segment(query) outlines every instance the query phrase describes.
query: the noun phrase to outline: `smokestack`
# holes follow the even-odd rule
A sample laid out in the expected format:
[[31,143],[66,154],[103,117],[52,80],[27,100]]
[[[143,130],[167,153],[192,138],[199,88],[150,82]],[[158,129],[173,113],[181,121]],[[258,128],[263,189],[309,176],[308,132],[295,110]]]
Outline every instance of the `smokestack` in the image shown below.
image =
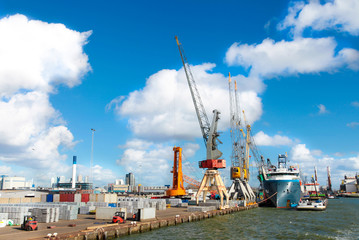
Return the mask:
[[76,167],[77,157],[75,156],[73,156],[73,162],[72,177],[72,188],[75,188],[76,184],[75,186],[76,182]]

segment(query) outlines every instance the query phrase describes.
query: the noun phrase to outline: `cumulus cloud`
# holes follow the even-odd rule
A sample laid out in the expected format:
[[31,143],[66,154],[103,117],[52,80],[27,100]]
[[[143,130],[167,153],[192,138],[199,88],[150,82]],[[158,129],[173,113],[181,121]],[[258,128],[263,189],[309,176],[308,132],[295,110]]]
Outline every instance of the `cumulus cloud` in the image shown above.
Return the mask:
[[295,161],[314,161],[315,159],[310,151],[306,146],[305,144],[298,144],[294,146],[291,151],[291,159]]
[[289,146],[293,144],[295,142],[287,136],[275,135],[272,137],[266,134],[262,131],[259,131],[254,137],[255,141],[258,146]]
[[[181,140],[192,140],[197,137],[201,137],[201,133],[192,100],[183,68],[179,70],[162,70],[150,76],[147,80],[144,88],[130,93],[126,98],[117,98],[110,103],[118,115],[129,119],[129,127],[136,137],[152,141],[165,141],[174,139]],[[224,75],[211,72],[216,65],[206,63],[201,65],[193,66],[192,71],[210,122],[212,121],[212,110],[217,109],[221,112],[219,124],[219,130],[225,130],[229,125],[229,113],[228,80]],[[242,109],[244,109],[249,122],[253,122],[259,119],[262,113],[262,104],[258,94],[247,86],[245,91],[240,91],[240,102]]]
[[[109,169],[105,168],[98,164],[95,164],[92,169],[93,178],[95,185],[93,186],[104,186],[108,184],[108,183],[112,183],[120,176],[117,176],[113,170],[114,169]],[[89,178],[91,174],[90,167],[81,164],[77,164],[78,169],[77,171],[77,175],[88,176]]]
[[27,90],[46,92],[52,92],[55,85],[62,84],[72,87],[81,83],[81,77],[90,70],[87,55],[83,53],[83,45],[87,44],[87,39],[91,34],[91,32],[80,33],[67,28],[62,24],[51,24],[36,20],[30,20],[24,15],[17,14],[12,16],[6,17],[0,20],[0,31],[1,35],[0,44],[0,64],[2,67],[0,71],[0,80],[1,97],[11,96],[15,93],[22,89]]
[[281,30],[288,28],[292,28],[293,35],[301,35],[305,28],[309,28],[316,30],[320,30],[333,29],[344,32],[347,32],[355,36],[359,36],[359,20],[358,16],[359,8],[359,2],[356,0],[339,0],[329,1],[323,4],[319,1],[310,1],[307,3],[303,2],[295,2],[289,9],[288,14],[282,23],[277,26]]
[[117,164],[124,168],[126,172],[133,172],[136,178],[136,183],[140,183],[143,185],[147,185],[146,182],[151,182],[151,184],[164,184],[169,182],[170,176],[170,172],[171,160],[173,157],[173,153],[172,148],[174,147],[168,146],[157,145],[155,146],[150,146],[146,149],[140,148],[127,148],[122,155],[121,158],[117,160]]
[[342,49],[337,55],[335,52],[337,45],[336,41],[330,37],[325,38],[297,38],[291,41],[284,40],[277,42],[271,39],[266,39],[261,43],[252,45],[235,43],[226,51],[226,62],[232,66],[239,65],[250,69],[250,76],[258,76],[264,78],[295,74],[300,74],[324,72],[328,71],[331,72],[340,67],[344,66],[353,69],[357,69],[359,65],[359,51],[352,49]]
[[326,109],[325,105],[321,104],[317,105],[317,106],[319,110],[318,114],[322,115],[320,114],[326,114],[330,112]]
[[329,155],[323,155],[322,150],[311,150],[307,148],[305,144],[298,144],[293,146],[290,153],[290,158],[294,163],[299,165],[301,171],[304,176],[310,176],[314,175],[314,167],[317,167],[319,183],[322,185],[326,185],[327,173],[327,167],[330,166],[332,170],[334,170],[331,174],[332,178],[332,182],[335,188],[338,189],[340,180],[344,178],[344,175],[353,176],[358,171],[359,167],[359,155],[343,157],[346,156],[342,153],[334,153],[333,156]]
[[[67,156],[59,153],[58,146],[64,146],[70,148],[75,144],[73,135],[66,126],[66,122],[61,118],[61,113],[54,109],[49,100],[50,94],[55,94],[57,85],[63,85],[70,87],[80,84],[82,78],[91,68],[88,62],[88,57],[82,50],[92,32],[81,33],[67,28],[62,24],[55,24],[34,20],[30,20],[24,15],[17,14],[0,19],[0,66],[0,123],[0,160],[9,164],[14,163],[32,168],[47,168],[49,173],[60,172],[66,168],[62,166]],[[39,161],[34,166],[29,160]]]
[[[171,171],[173,164],[173,146],[168,144],[155,144],[150,142],[140,141],[146,144],[137,145],[139,144],[133,144],[134,141],[138,141],[140,140],[130,140],[123,146],[127,146],[120,158],[117,160],[117,164],[122,167],[125,171],[134,173],[136,179],[136,183],[140,183],[144,185],[148,185],[148,182],[154,185],[159,185],[168,184],[172,178]],[[186,143],[183,147],[183,162],[185,162],[186,157],[192,157],[199,148],[198,144],[190,143]]]

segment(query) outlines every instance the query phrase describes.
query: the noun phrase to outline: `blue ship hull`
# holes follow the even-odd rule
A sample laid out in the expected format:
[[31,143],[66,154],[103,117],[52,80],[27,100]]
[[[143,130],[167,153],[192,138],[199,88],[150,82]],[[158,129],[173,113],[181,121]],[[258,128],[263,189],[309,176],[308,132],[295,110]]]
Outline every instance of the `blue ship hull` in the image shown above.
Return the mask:
[[298,204],[300,200],[300,192],[301,194],[300,184],[299,180],[295,179],[296,180],[264,180],[263,183],[265,198],[271,197],[269,201],[274,205],[274,207],[280,208],[284,208],[294,206]]

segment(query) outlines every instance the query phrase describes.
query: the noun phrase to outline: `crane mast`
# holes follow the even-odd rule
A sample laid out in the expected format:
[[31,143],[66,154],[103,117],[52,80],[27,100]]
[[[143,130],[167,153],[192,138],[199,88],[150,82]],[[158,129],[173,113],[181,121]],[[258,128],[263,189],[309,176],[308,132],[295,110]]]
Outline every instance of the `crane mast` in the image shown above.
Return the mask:
[[172,196],[181,196],[186,195],[186,192],[183,185],[183,181],[182,164],[182,148],[180,147],[175,147],[173,148],[174,154],[174,165],[172,170],[171,173],[173,173],[173,183],[172,188],[166,191],[166,195],[171,197]]
[[249,156],[249,148],[248,139],[249,135],[247,135],[247,139],[245,142],[245,134],[242,129],[241,117],[240,113],[239,100],[236,81],[234,81],[234,90],[230,74],[229,75],[229,89],[230,111],[230,119],[231,131],[230,129],[232,144],[232,152],[231,159],[232,163],[231,168],[231,178],[233,181],[228,193],[231,199],[244,199],[246,204],[253,204],[255,201],[255,195],[252,190],[248,183],[249,179],[248,162]]
[[230,122],[231,128],[230,132],[232,143],[232,148],[231,163],[232,167],[236,167],[240,166],[240,158],[241,160],[244,156],[243,147],[243,142],[241,136],[242,134],[240,130],[241,130],[241,119],[240,119],[237,93],[237,89],[236,82],[235,83],[235,90],[233,90],[233,85],[232,83],[230,73],[229,76],[229,86],[230,108]]
[[[218,139],[219,135],[217,128],[220,113],[217,109],[213,111],[213,116],[212,123],[210,124],[204,107],[193,75],[189,64],[185,56],[183,48],[179,41],[177,35],[175,37],[180,54],[185,73],[197,116],[200,127],[206,148],[206,160],[199,161],[199,168],[207,168],[197,193],[196,196],[197,205],[199,202],[199,196],[203,191],[203,201],[206,201],[207,192],[216,190],[219,193],[221,202],[220,208],[228,207],[228,197],[226,188],[218,172],[218,168],[225,168],[225,160],[219,159],[222,155],[222,152],[217,149],[218,143],[222,142]],[[227,203],[226,206],[222,203],[225,195]]]

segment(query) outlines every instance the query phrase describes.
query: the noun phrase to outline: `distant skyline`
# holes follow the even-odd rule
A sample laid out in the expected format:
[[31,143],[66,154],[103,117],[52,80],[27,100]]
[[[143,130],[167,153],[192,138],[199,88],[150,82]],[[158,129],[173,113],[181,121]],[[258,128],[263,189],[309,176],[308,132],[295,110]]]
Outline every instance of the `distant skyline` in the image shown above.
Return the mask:
[[[320,185],[326,185],[326,168],[330,165],[333,185],[338,190],[341,178],[359,173],[359,82],[359,17],[359,0],[309,1],[257,1],[253,2],[233,1],[182,1],[180,5],[166,1],[74,1],[36,1],[36,8],[32,1],[18,0],[2,0],[0,4],[0,140],[0,174],[23,176],[39,185],[50,186],[51,177],[62,176],[71,178],[72,155],[77,155],[78,174],[90,176],[92,132],[94,128],[93,169],[94,186],[102,186],[124,177],[126,173],[133,172],[137,182],[146,185],[165,185],[172,183],[173,146],[183,147],[185,174],[199,180],[202,172],[196,163],[205,158],[205,149],[174,36],[177,35],[184,48],[209,118],[215,108],[221,112],[219,125],[220,139],[223,143],[219,147],[228,166],[221,174],[230,186],[229,173],[231,146],[229,126],[228,72],[238,82],[241,108],[245,110],[261,153],[275,164],[278,154],[288,152],[290,163],[299,165],[303,176],[312,177],[316,165]],[[256,169],[252,166],[251,185],[257,187]]]

